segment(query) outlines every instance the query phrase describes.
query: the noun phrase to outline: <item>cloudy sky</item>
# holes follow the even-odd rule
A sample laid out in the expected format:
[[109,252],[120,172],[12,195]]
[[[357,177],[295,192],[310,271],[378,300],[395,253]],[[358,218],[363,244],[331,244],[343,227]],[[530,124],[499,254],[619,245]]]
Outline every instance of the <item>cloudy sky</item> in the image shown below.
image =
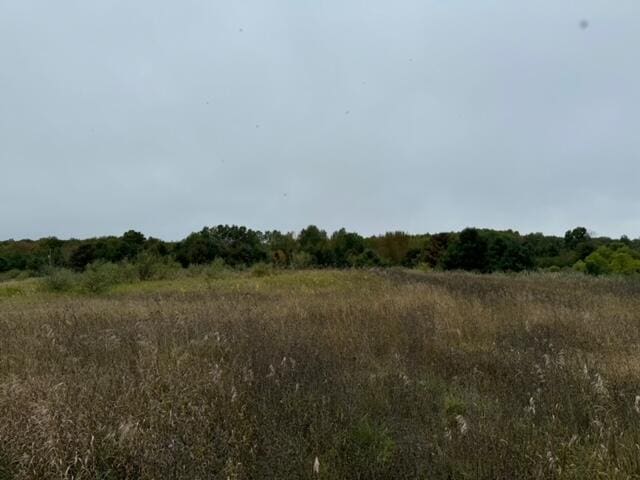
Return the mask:
[[430,232],[476,226],[562,234],[566,229],[582,224],[598,234],[640,236],[640,2],[636,0],[543,0],[516,2],[509,0],[314,0],[178,0],[0,0],[0,238],[91,236],[122,233],[130,227],[166,239],[178,239],[203,226],[230,222],[260,229],[298,230],[311,222],[331,231],[343,226],[366,234],[395,230]]

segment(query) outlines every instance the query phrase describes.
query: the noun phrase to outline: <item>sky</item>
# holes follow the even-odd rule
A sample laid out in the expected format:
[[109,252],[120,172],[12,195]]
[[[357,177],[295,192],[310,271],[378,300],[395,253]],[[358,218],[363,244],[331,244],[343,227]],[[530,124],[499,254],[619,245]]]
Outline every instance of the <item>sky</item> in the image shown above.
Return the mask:
[[132,228],[165,240],[177,240],[206,225],[239,224],[262,230],[297,231],[312,223],[330,231],[343,227],[366,235],[398,230],[416,233],[457,230],[470,226],[558,234],[581,224],[597,235],[640,237],[640,2],[636,0],[539,0],[519,3],[511,0],[277,0],[95,0],[0,0],[0,238],[83,237],[118,234]]

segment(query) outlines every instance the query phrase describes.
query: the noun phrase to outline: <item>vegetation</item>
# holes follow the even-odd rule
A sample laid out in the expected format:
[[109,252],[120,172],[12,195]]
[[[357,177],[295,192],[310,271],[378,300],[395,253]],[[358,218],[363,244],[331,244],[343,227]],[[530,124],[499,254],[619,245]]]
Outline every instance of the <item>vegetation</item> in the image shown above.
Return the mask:
[[576,270],[596,275],[613,273],[618,274],[631,274],[640,273],[640,252],[634,250],[623,244],[613,244],[609,246],[602,246],[575,265]]
[[136,280],[126,276],[137,273],[128,264],[92,263],[83,274],[56,270],[45,280],[13,280],[0,285],[0,478],[16,480],[39,478],[110,479],[193,478],[456,479],[640,479],[638,448],[640,427],[640,283],[634,278],[541,273],[516,275],[422,272],[407,269],[284,271],[263,263],[243,273],[217,262],[209,266],[177,267],[171,279]]
[[640,239],[592,237],[583,226],[567,231],[563,238],[536,234],[521,235],[517,232],[468,228],[460,232],[416,235],[392,231],[381,236],[366,237],[341,229],[330,235],[312,224],[297,234],[274,231],[262,232],[238,226],[219,225],[205,228],[178,242],[166,242],[153,238],[146,238],[141,232],[129,231],[118,237],[106,237],[83,240],[61,240],[54,238],[0,242],[0,281],[31,276],[43,276],[62,267],[77,273],[95,269],[96,264],[132,265],[139,279],[146,280],[174,274],[178,265],[184,268],[218,261],[235,269],[267,264],[275,268],[363,268],[400,266],[444,270],[464,270],[484,273],[571,269],[591,274],[632,274],[640,271]]

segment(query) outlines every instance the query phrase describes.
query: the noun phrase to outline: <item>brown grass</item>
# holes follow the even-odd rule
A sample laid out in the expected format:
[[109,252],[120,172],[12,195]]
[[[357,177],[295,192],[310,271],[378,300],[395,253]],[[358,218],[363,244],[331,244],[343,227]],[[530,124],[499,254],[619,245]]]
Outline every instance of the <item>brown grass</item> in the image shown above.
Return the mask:
[[545,275],[515,276],[478,276],[466,274],[422,274],[397,270],[384,272],[300,272],[257,278],[241,275],[207,282],[196,279],[118,287],[102,296],[44,294],[36,289],[22,295],[0,295],[0,479],[73,478],[77,479],[164,478],[205,479],[321,478],[325,479],[422,478],[545,479],[640,478],[640,412],[635,400],[640,391],[640,284],[633,281]]

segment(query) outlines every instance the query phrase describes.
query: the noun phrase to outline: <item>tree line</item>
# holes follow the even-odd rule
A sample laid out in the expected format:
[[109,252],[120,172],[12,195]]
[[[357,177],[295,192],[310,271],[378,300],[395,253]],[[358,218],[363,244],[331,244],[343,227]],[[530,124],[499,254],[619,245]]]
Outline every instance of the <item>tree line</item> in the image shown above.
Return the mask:
[[0,273],[27,271],[36,274],[50,268],[66,268],[81,272],[96,262],[140,262],[155,259],[176,262],[183,267],[221,261],[231,267],[246,267],[261,263],[268,263],[281,268],[359,268],[392,266],[417,267],[447,270],[464,270],[485,273],[572,269],[592,274],[623,273],[640,273],[640,239],[593,237],[583,226],[570,230],[562,237],[535,233],[522,235],[516,231],[467,228],[461,231],[414,235],[398,231],[367,237],[342,229],[329,234],[313,224],[297,233],[274,231],[263,232],[237,225],[219,225],[204,228],[177,242],[167,242],[130,229],[121,236],[63,240],[53,237],[36,240],[9,240],[0,242]]

